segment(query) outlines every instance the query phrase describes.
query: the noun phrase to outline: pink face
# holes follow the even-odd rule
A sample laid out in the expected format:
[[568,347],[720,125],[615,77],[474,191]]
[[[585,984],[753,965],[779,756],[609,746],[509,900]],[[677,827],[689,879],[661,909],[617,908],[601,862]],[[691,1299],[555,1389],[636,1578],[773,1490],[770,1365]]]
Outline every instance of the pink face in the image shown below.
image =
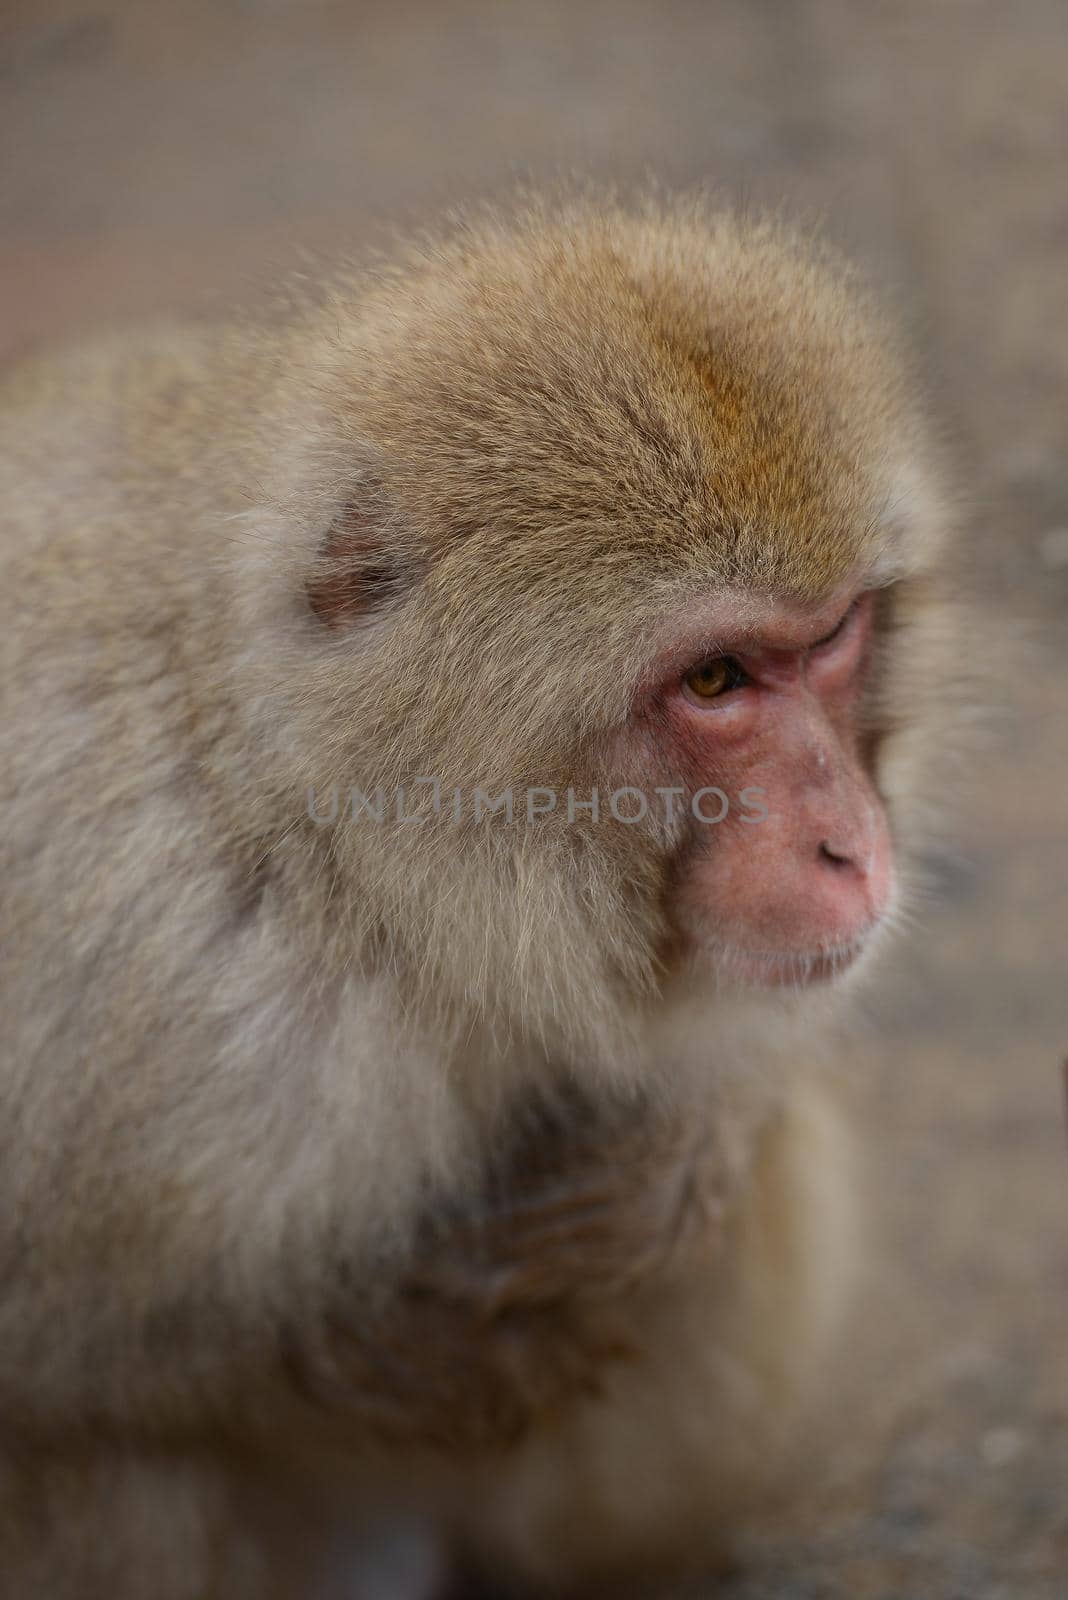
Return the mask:
[[[865,763],[858,713],[874,628],[873,596],[849,589],[811,608],[750,596],[712,603],[700,614],[675,627],[639,713],[659,784],[681,786],[687,793],[687,833],[679,853],[671,911],[677,933],[690,954],[706,953],[727,973],[750,983],[777,984],[827,978],[851,963],[889,908],[893,892],[892,851],[885,813]],[[713,785],[730,800],[726,816],[714,826],[695,820],[688,797]],[[713,819],[723,805],[712,795],[702,809]]]

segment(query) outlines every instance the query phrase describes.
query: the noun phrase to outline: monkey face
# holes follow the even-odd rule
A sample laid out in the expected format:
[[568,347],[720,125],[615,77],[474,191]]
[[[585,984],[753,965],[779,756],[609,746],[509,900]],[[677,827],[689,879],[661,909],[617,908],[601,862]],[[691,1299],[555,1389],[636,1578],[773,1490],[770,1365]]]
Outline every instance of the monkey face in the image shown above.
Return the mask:
[[667,895],[667,914],[685,951],[748,983],[776,984],[827,979],[849,966],[887,915],[895,893],[889,825],[867,761],[869,746],[862,734],[863,693],[872,649],[875,607],[872,595],[846,586],[814,606],[748,596],[719,596],[682,627],[652,696],[636,715],[650,732],[647,748],[655,787],[680,789],[681,827]]

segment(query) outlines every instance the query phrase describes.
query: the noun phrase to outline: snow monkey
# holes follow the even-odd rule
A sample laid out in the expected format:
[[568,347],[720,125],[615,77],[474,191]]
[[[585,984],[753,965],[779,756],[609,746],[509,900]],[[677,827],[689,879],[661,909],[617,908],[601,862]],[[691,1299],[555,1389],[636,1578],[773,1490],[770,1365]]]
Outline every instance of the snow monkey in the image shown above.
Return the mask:
[[162,328],[28,359],[5,377],[0,405],[3,578],[0,1227],[0,1571],[3,1595],[52,1600],[373,1597],[387,1546],[408,1562],[388,1592],[425,1600],[472,1571],[513,1592],[639,1594],[709,1561],[796,1450],[847,1279],[853,1206],[846,1146],[813,1070],[917,874],[953,661],[944,471],[906,362],[847,265],[778,221],[733,217],[695,198],[627,201],[585,193],[477,210],[398,250],[392,264],[334,270],[268,320]]

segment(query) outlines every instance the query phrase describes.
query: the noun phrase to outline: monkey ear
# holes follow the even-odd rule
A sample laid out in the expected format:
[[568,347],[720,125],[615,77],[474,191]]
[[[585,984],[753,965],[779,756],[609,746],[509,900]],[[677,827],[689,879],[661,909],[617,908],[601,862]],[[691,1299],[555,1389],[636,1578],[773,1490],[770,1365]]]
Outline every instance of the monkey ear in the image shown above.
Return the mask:
[[334,630],[344,629],[379,611],[408,587],[412,577],[399,552],[390,545],[377,495],[371,494],[359,503],[348,501],[334,518],[321,545],[314,570],[307,583],[307,594],[312,610],[323,624]]

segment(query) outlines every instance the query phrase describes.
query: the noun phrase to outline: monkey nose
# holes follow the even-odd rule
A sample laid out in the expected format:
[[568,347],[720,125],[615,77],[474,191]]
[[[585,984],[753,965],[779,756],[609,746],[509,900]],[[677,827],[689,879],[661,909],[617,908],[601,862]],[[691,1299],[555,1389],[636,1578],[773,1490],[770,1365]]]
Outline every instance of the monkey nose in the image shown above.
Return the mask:
[[876,864],[881,829],[870,807],[860,805],[855,800],[852,814],[824,817],[823,826],[815,833],[819,841],[816,852],[820,864],[842,875],[852,875],[862,881],[870,876]]
[[869,850],[859,850],[847,843],[825,838],[818,846],[818,855],[822,861],[835,868],[854,868],[863,875],[866,870],[865,858],[871,854]]
[[836,882],[834,897],[841,907],[852,905],[866,916],[878,916],[886,906],[891,890],[892,872],[887,838],[877,825],[852,827],[848,825],[822,836],[815,853],[827,888]]

